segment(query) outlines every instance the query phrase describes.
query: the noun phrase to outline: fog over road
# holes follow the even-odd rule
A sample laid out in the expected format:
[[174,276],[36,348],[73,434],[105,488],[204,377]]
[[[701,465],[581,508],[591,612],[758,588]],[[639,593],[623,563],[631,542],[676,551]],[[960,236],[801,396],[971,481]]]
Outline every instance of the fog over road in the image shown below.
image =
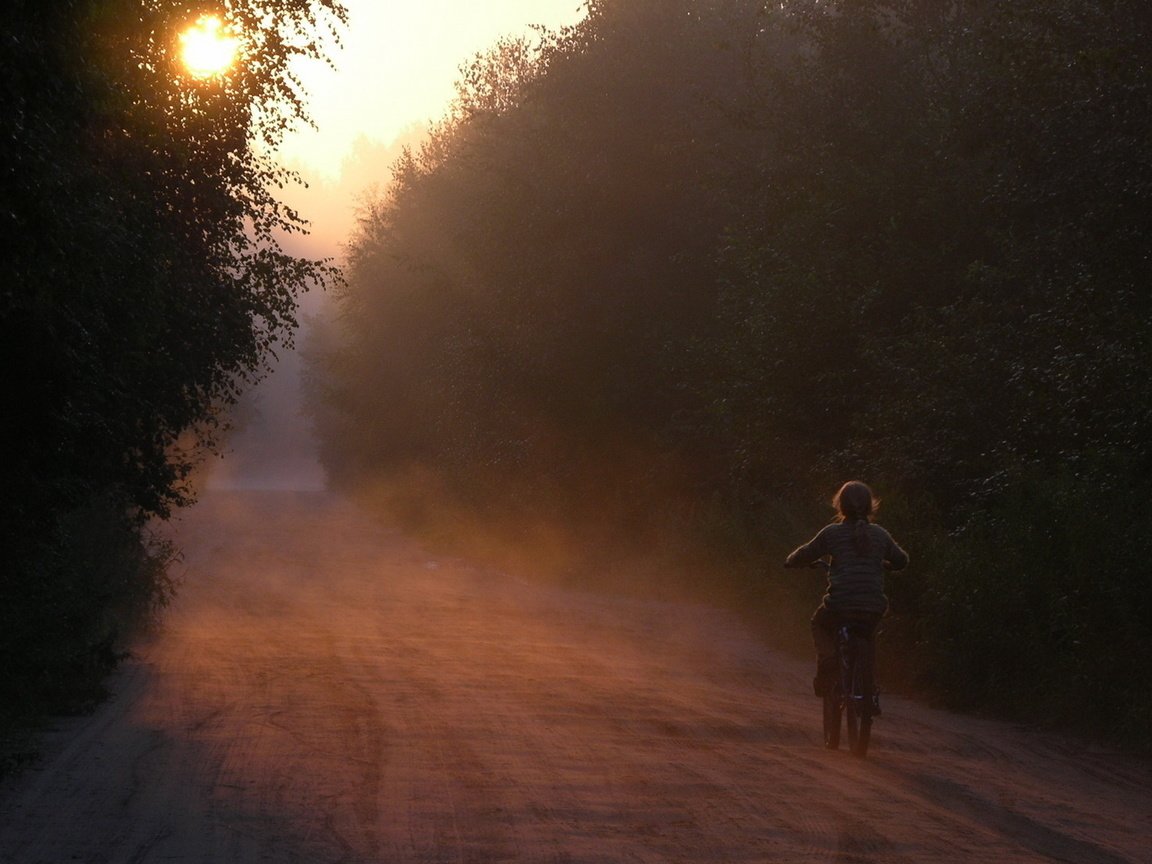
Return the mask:
[[731,613],[700,606],[608,597],[533,583],[428,552],[335,496],[324,493],[212,492],[176,526],[187,564],[186,583],[164,630],[116,677],[114,698],[91,717],[67,722],[47,740],[44,764],[0,787],[0,862],[308,862],[1000,862],[1146,862],[1152,860],[1152,775],[1147,764],[1004,724],[950,715],[889,697],[867,761],[822,749],[808,666],[768,651]]

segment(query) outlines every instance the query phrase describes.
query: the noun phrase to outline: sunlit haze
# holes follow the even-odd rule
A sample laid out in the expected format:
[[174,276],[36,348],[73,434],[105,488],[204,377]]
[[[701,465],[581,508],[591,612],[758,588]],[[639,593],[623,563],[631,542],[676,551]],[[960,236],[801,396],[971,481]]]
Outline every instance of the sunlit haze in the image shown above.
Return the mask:
[[239,40],[229,33],[218,17],[205,15],[199,18],[197,22],[180,35],[181,57],[187,69],[193,76],[202,78],[222,73],[232,65],[239,45]]
[[[581,0],[427,0],[423,3],[345,0],[351,18],[338,46],[328,45],[335,69],[316,61],[298,64],[295,70],[307,91],[308,109],[317,127],[298,129],[288,135],[278,154],[281,162],[299,171],[309,186],[291,186],[281,191],[282,198],[309,222],[309,236],[293,235],[284,239],[290,253],[340,261],[364,194],[387,183],[391,166],[405,145],[417,145],[430,123],[443,117],[455,93],[460,67],[504,37],[529,34],[533,24],[553,29],[578,22],[585,12]],[[308,432],[303,428],[297,403],[300,359],[291,352],[281,359],[279,372],[254,389],[236,411],[237,428],[229,440],[229,457],[214,467],[210,485],[237,488],[316,488],[325,485]],[[314,291],[300,299],[303,325],[324,306],[326,295]]]
[[554,28],[576,22],[585,14],[581,0],[381,0],[345,0],[351,16],[341,47],[331,50],[336,70],[316,61],[301,64],[297,69],[308,92],[309,109],[317,128],[296,130],[284,143],[280,153],[286,162],[308,168],[310,174],[337,177],[342,162],[359,136],[389,144],[406,128],[440,118],[451,101],[460,66],[477,53],[489,49],[500,37],[526,34],[532,24]]

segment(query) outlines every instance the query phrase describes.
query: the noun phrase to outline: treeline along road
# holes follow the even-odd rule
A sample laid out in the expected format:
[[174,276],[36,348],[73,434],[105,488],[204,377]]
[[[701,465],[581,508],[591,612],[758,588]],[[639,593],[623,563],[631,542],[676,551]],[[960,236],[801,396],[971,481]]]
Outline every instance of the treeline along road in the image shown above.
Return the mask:
[[[885,501],[882,519],[917,561],[917,579],[893,580],[891,639],[913,660],[901,683],[954,707],[1046,722],[1148,752],[1152,691],[1142,686],[1152,639],[1145,502],[1152,473],[1151,261],[1145,229],[1151,211],[1152,19],[1143,0],[1019,0],[1015,3],[843,0],[756,3],[689,0],[603,0],[575,27],[530,42],[503,42],[463,71],[457,104],[422,148],[395,162],[391,182],[363,211],[332,321],[316,340],[312,406],[326,470],[336,487],[404,481],[415,464],[459,507],[518,537],[529,517],[597,549],[625,544],[723,562],[718,578],[756,594],[761,560],[780,559],[827,517],[825,502],[844,480],[865,479]],[[766,605],[791,602],[781,590]]]
[[213,492],[174,527],[185,556],[185,585],[164,627],[119,671],[112,699],[91,716],[66,722],[46,739],[44,760],[0,789],[0,863],[67,862],[562,862],[1083,862],[1095,864],[1148,861],[1152,831],[1152,778],[1146,763],[1015,726],[941,712],[889,697],[867,761],[822,749],[808,665],[772,652],[730,613],[707,606],[583,592],[437,554],[329,493]]

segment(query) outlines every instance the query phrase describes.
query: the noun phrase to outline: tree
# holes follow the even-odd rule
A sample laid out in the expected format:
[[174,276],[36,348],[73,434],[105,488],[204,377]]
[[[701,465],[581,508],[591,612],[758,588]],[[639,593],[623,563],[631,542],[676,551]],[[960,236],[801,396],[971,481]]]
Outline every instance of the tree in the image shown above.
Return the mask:
[[278,232],[303,230],[300,217],[278,203],[275,189],[294,178],[275,164],[271,150],[291,123],[307,121],[300,89],[287,64],[294,56],[320,56],[323,34],[344,22],[345,9],[333,0],[239,0],[225,4],[221,13],[248,41],[239,67],[221,78],[193,81],[181,70],[175,50],[179,31],[196,17],[192,6],[168,0],[57,0],[45,3],[15,1],[4,10],[1,109],[11,122],[0,144],[4,167],[0,226],[10,241],[0,312],[0,355],[5,373],[0,395],[5,460],[0,479],[0,546],[3,550],[4,630],[8,657],[39,657],[24,677],[50,676],[109,635],[112,600],[94,585],[77,609],[76,638],[51,656],[32,624],[88,563],[76,556],[76,513],[109,512],[106,530],[136,536],[144,522],[190,500],[182,484],[196,456],[176,447],[181,432],[199,426],[208,444],[220,410],[256,375],[275,344],[290,340],[295,294],[311,282],[330,282],[336,274],[326,262],[296,259],[280,250]]
[[[1143,235],[1152,187],[1146,148],[1150,111],[1148,13],[1141,3],[804,0],[787,3],[602,0],[575,29],[546,39],[537,56],[506,47],[468,68],[461,113],[398,166],[396,182],[356,237],[342,341],[330,353],[334,399],[322,413],[335,477],[393,477],[415,462],[488,512],[511,499],[526,520],[552,509],[564,527],[605,521],[650,548],[657,524],[681,503],[677,536],[700,541],[756,578],[788,541],[779,528],[803,500],[818,502],[843,479],[863,475],[882,488],[899,533],[933,564],[897,598],[907,616],[890,627],[926,684],[958,702],[1026,711],[1040,692],[1054,717],[1089,699],[1133,730],[1148,701],[1131,690],[1150,637],[1145,533],[1137,526],[1150,473],[1149,263]],[[1034,687],[1023,658],[1049,660],[1051,677]],[[1126,655],[1115,648],[1119,632],[1135,648]]]

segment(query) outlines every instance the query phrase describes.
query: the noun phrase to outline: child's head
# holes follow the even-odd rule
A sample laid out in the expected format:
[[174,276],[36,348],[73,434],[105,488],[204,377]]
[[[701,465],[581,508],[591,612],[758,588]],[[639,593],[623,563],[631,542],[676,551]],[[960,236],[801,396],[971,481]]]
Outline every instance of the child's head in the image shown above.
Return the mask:
[[861,481],[848,481],[837,492],[832,501],[832,506],[836,509],[838,521],[853,521],[857,520],[870,521],[879,506],[879,501],[875,499],[869,487]]

